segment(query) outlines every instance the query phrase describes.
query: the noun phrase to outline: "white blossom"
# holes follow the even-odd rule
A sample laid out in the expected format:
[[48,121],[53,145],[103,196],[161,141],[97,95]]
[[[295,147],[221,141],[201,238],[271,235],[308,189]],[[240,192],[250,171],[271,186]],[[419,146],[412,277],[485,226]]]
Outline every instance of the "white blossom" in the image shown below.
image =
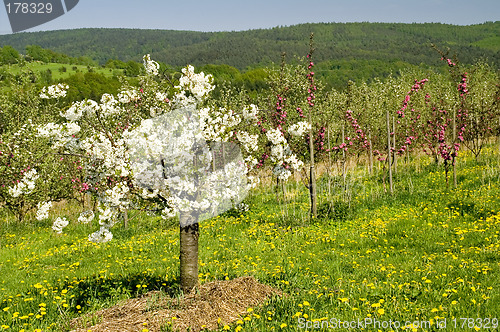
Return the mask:
[[190,65],[182,69],[182,74],[184,75],[180,77],[178,89],[179,88],[190,91],[194,95],[196,99],[201,100],[211,91],[215,88],[212,84],[213,79],[211,75],[206,75],[202,72],[197,75],[194,71],[194,67]]
[[237,131],[237,135],[238,140],[243,146],[248,153],[253,152],[251,151],[256,151],[258,147],[258,135],[250,135],[248,132],[242,131],[238,132]]
[[273,170],[273,174],[279,179],[284,181],[284,180],[288,179],[291,175],[291,171],[283,166],[282,164],[277,164]]
[[250,104],[249,107],[244,107],[243,110],[243,116],[245,120],[253,119],[257,118],[258,111],[258,107],[256,105],[252,104]]
[[169,102],[168,95],[167,93],[160,92],[156,92],[155,97],[157,101],[165,102]]
[[299,160],[295,154],[289,154],[284,160],[287,164],[291,166],[292,169],[296,170],[300,170],[304,165],[304,163],[300,160]]
[[16,184],[12,187],[9,187],[8,190],[9,194],[13,197],[18,197],[21,195],[29,194],[34,190],[35,186],[35,181],[40,177],[37,173],[36,169],[33,168],[26,172],[24,174],[23,178]]
[[101,104],[100,106],[101,114],[106,117],[107,116],[111,116],[117,114],[122,113],[124,110],[118,105],[119,101],[115,99],[113,95],[111,94],[103,94],[101,98]]
[[113,238],[113,234],[111,233],[107,227],[101,227],[100,230],[89,235],[88,240],[95,243],[104,243],[109,241]]
[[98,103],[93,100],[88,99],[83,101],[78,102],[74,102],[65,112],[60,112],[60,115],[65,118],[69,121],[77,121],[85,114],[92,114],[92,116],[98,112],[100,108]]
[[143,62],[145,70],[148,75],[152,75],[154,76],[158,75],[158,73],[159,67],[160,67],[158,62],[151,60],[150,55],[151,54],[148,54],[143,57]]
[[286,140],[282,133],[279,129],[271,129],[266,132],[267,139],[272,142],[272,144],[276,145],[281,144],[285,144],[286,142]]
[[258,160],[254,157],[250,155],[244,159],[245,163],[250,169],[254,167],[258,164]]
[[56,99],[61,97],[65,97],[67,93],[67,91],[69,87],[67,84],[59,83],[59,84],[46,87],[43,87],[42,91],[40,94],[40,98],[45,99]]
[[[141,125],[132,132],[128,138],[132,167],[132,173],[137,186],[147,188],[146,195],[152,192],[168,189],[168,194],[162,196],[166,202],[162,212],[162,217],[167,218],[179,213],[188,213],[197,217],[195,223],[218,214],[232,207],[233,202],[240,202],[244,197],[247,190],[247,182],[246,178],[247,168],[241,157],[239,147],[233,143],[216,143],[209,147],[206,142],[200,113],[204,114],[206,120],[210,123],[211,119],[207,109],[200,112],[194,105],[189,107],[175,110],[163,116],[153,119],[143,120]],[[238,120],[233,116],[233,112],[228,111],[222,114],[221,122],[227,124]],[[228,160],[224,160],[224,154]]]
[[101,201],[99,205],[98,204],[99,218],[99,223],[100,225],[105,227],[110,228],[115,225],[117,221],[116,221],[118,214],[118,210],[115,208],[109,206],[106,201]]
[[117,96],[119,102],[122,103],[126,104],[128,103],[137,101],[139,99],[139,95],[137,91],[134,89],[130,89],[126,90],[122,90]]
[[38,210],[37,210],[35,218],[40,221],[48,218],[49,216],[49,211],[52,206],[52,202],[50,201],[46,202],[39,202],[37,205]]
[[126,183],[119,183],[110,188],[105,191],[106,199],[107,204],[115,208],[128,208],[129,203],[127,199],[127,196],[129,192],[129,188]]
[[116,175],[124,177],[128,176],[129,174],[128,153],[126,145],[126,140],[117,138],[112,143],[109,138],[109,137],[101,133],[94,136],[89,137],[82,141],[80,145],[83,150],[89,155],[96,159],[101,161],[103,166],[105,169],[104,174],[107,176],[114,176]]
[[78,222],[86,224],[90,222],[94,219],[95,216],[92,210],[86,210],[88,211],[83,211],[78,218]]
[[271,161],[276,162],[282,161],[284,157],[284,146],[282,145],[273,145],[271,148],[271,157],[270,155]]
[[301,121],[289,127],[289,133],[294,136],[298,136],[300,137],[304,136],[306,132],[307,132],[311,129],[311,125],[309,123],[305,121]]
[[199,116],[204,138],[208,141],[219,142],[226,142],[233,136],[233,132],[231,129],[241,122],[241,117],[231,110],[223,108],[216,110],[212,110],[208,108],[199,109]]
[[257,176],[249,175],[248,178],[248,180],[250,184],[250,188],[255,188],[260,182],[260,178]]
[[53,123],[47,123],[45,126],[37,128],[38,136],[41,137],[51,138],[53,141],[52,147],[56,149],[64,146],[74,139],[75,135],[80,132],[81,128],[77,123],[73,122],[69,122],[61,125]]
[[52,229],[58,234],[62,234],[62,230],[69,224],[69,222],[65,217],[61,218],[62,217],[58,217],[53,223]]

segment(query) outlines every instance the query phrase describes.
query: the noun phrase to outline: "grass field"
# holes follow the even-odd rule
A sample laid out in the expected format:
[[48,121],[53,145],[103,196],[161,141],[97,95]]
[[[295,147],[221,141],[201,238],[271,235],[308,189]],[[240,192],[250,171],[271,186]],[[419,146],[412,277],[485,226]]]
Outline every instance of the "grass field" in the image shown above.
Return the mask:
[[94,72],[101,74],[108,77],[112,77],[114,75],[122,75],[124,70],[118,69],[114,69],[98,67],[89,67],[82,65],[74,65],[54,63],[28,62],[21,67],[18,65],[10,65],[8,70],[11,74],[15,75],[27,70],[30,69],[35,72],[45,72],[48,70],[50,70],[52,74],[52,79],[57,80],[67,78],[76,73],[79,72],[85,73],[89,71],[89,68]]
[[[220,323],[220,330],[277,331],[313,330],[325,322],[348,321],[379,322],[380,326],[366,324],[364,331],[393,331],[480,330],[494,330],[495,318],[500,318],[500,171],[497,147],[489,147],[477,162],[469,155],[461,155],[458,166],[458,189],[447,188],[442,167],[437,167],[424,156],[408,165],[400,164],[396,175],[394,196],[384,193],[380,174],[371,177],[366,175],[364,166],[351,169],[347,178],[349,204],[344,198],[342,176],[330,178],[331,196],[326,196],[327,180],[324,175],[319,181],[322,218],[309,220],[307,190],[300,184],[287,184],[287,202],[278,201],[272,187],[262,187],[246,198],[251,210],[243,213],[227,213],[203,223],[200,229],[200,282],[252,275],[262,283],[281,289],[287,296],[271,298],[262,308],[256,308],[240,320],[230,324]],[[109,306],[152,290],[163,290],[175,286],[178,280],[179,239],[176,223],[130,212],[130,227],[115,226],[113,241],[103,244],[91,244],[86,237],[98,227],[76,224],[78,206],[60,205],[47,221],[16,225],[5,215],[1,217],[0,240],[0,331],[65,331],[70,319]],[[49,229],[56,215],[66,216],[72,221],[61,236]],[[336,210],[327,214],[324,208],[326,202],[335,202]],[[394,328],[396,322],[402,322],[399,329]],[[444,318],[447,329],[441,328]]]

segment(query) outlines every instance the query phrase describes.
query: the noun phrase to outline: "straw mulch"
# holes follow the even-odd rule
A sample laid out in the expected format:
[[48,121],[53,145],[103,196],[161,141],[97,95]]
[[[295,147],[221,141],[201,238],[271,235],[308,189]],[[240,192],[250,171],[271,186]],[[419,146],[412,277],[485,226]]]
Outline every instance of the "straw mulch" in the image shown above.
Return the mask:
[[147,293],[143,297],[127,300],[121,304],[72,320],[70,324],[74,332],[85,332],[89,331],[96,332],[133,332],[147,330],[152,332],[161,330],[162,326],[172,325],[172,331],[199,331],[205,329],[213,330],[242,318],[248,308],[261,305],[270,297],[274,295],[282,296],[280,291],[259,283],[254,277],[241,277],[236,279],[227,281],[216,281],[204,284],[199,287],[198,291],[180,298],[172,298],[164,293],[156,291]]

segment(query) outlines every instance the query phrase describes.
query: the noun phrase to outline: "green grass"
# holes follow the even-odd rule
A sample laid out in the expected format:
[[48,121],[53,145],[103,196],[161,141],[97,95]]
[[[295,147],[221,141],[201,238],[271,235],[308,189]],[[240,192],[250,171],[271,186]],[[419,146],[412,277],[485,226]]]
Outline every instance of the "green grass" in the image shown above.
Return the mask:
[[[320,203],[336,202],[338,208],[349,207],[349,213],[309,220],[307,192],[302,185],[287,184],[288,202],[277,202],[273,188],[261,188],[246,199],[251,211],[240,214],[227,214],[202,223],[200,242],[200,282],[251,275],[263,283],[279,288],[289,296],[271,299],[261,308],[257,308],[238,323],[229,326],[230,330],[267,331],[297,331],[299,321],[362,320],[368,318],[384,321],[432,321],[434,327],[414,330],[436,331],[436,321],[447,319],[448,330],[453,330],[453,317],[458,327],[463,323],[460,318],[500,318],[500,293],[498,285],[500,278],[500,175],[497,156],[490,147],[478,163],[469,155],[460,156],[458,172],[459,185],[457,189],[446,188],[443,169],[429,162],[427,157],[415,158],[410,166],[400,164],[395,180],[396,193],[392,196],[384,193],[380,173],[368,177],[364,167],[351,169],[347,178],[349,203],[343,199],[342,176],[331,176],[330,187],[335,189],[331,197],[326,194],[328,178],[319,178]],[[115,304],[119,301],[152,290],[165,290],[176,287],[178,280],[178,229],[175,224],[132,213],[130,229],[115,226],[113,240],[105,244],[93,244],[87,241],[87,235],[98,227],[71,223],[60,236],[50,230],[51,221],[17,225],[4,220],[0,232],[0,324],[7,331],[66,330],[68,319]],[[76,206],[60,207],[57,213],[76,221]],[[391,330],[369,326],[365,330]]]
[[[9,72],[15,75],[20,73],[29,69],[35,72],[44,72],[50,70],[52,74],[52,79],[57,80],[67,78],[76,73],[79,72],[85,73],[89,71],[89,67],[82,65],[76,65],[53,63],[27,62],[24,66],[14,65],[9,65]],[[114,69],[98,67],[90,67],[92,71],[103,75],[109,77],[116,75],[122,75],[124,70],[118,69]]]

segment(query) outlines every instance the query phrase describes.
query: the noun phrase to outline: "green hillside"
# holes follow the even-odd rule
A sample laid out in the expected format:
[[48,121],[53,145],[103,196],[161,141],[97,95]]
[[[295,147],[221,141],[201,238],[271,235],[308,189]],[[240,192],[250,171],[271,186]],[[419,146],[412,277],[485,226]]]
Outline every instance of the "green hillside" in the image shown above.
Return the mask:
[[421,64],[436,65],[440,60],[428,44],[433,43],[442,48],[450,47],[452,53],[458,53],[462,62],[470,63],[484,56],[500,68],[500,21],[475,25],[461,26],[433,23],[417,24],[365,23],[336,23],[302,24],[293,26],[235,32],[208,32],[126,29],[85,29],[22,33],[0,36],[0,45],[11,45],[22,53],[28,45],[34,44],[75,57],[87,56],[103,65],[109,59],[131,60],[140,61],[143,54],[150,53],[153,58],[173,66],[215,64],[227,64],[242,70],[250,66],[279,62],[281,53],[286,52],[290,55],[305,55],[307,51],[307,40],[310,33],[314,31],[317,50],[315,55],[318,61],[335,60],[365,60],[402,61],[415,65]]
[[[94,66],[100,64],[112,69],[123,69],[128,76],[135,76],[144,54],[151,54],[152,58],[177,70],[184,65],[191,64],[221,78],[237,81],[251,89],[261,83],[243,78],[240,74],[279,63],[281,55],[286,52],[288,62],[307,53],[309,35],[313,31],[316,50],[314,55],[318,77],[328,86],[343,89],[349,80],[361,82],[377,77],[384,78],[391,74],[398,75],[402,69],[410,67],[431,68],[444,68],[439,55],[430,45],[435,44],[440,50],[449,51],[449,56],[458,55],[459,60],[466,64],[472,64],[481,59],[490,63],[493,68],[500,69],[500,21],[475,25],[461,26],[433,23],[417,24],[367,23],[335,23],[303,24],[292,26],[234,32],[209,32],[127,29],[82,29],[24,33],[0,36],[0,45],[9,59],[3,63],[15,63],[11,56],[16,50],[32,59],[41,61]],[[215,65],[219,67],[206,67]]]

